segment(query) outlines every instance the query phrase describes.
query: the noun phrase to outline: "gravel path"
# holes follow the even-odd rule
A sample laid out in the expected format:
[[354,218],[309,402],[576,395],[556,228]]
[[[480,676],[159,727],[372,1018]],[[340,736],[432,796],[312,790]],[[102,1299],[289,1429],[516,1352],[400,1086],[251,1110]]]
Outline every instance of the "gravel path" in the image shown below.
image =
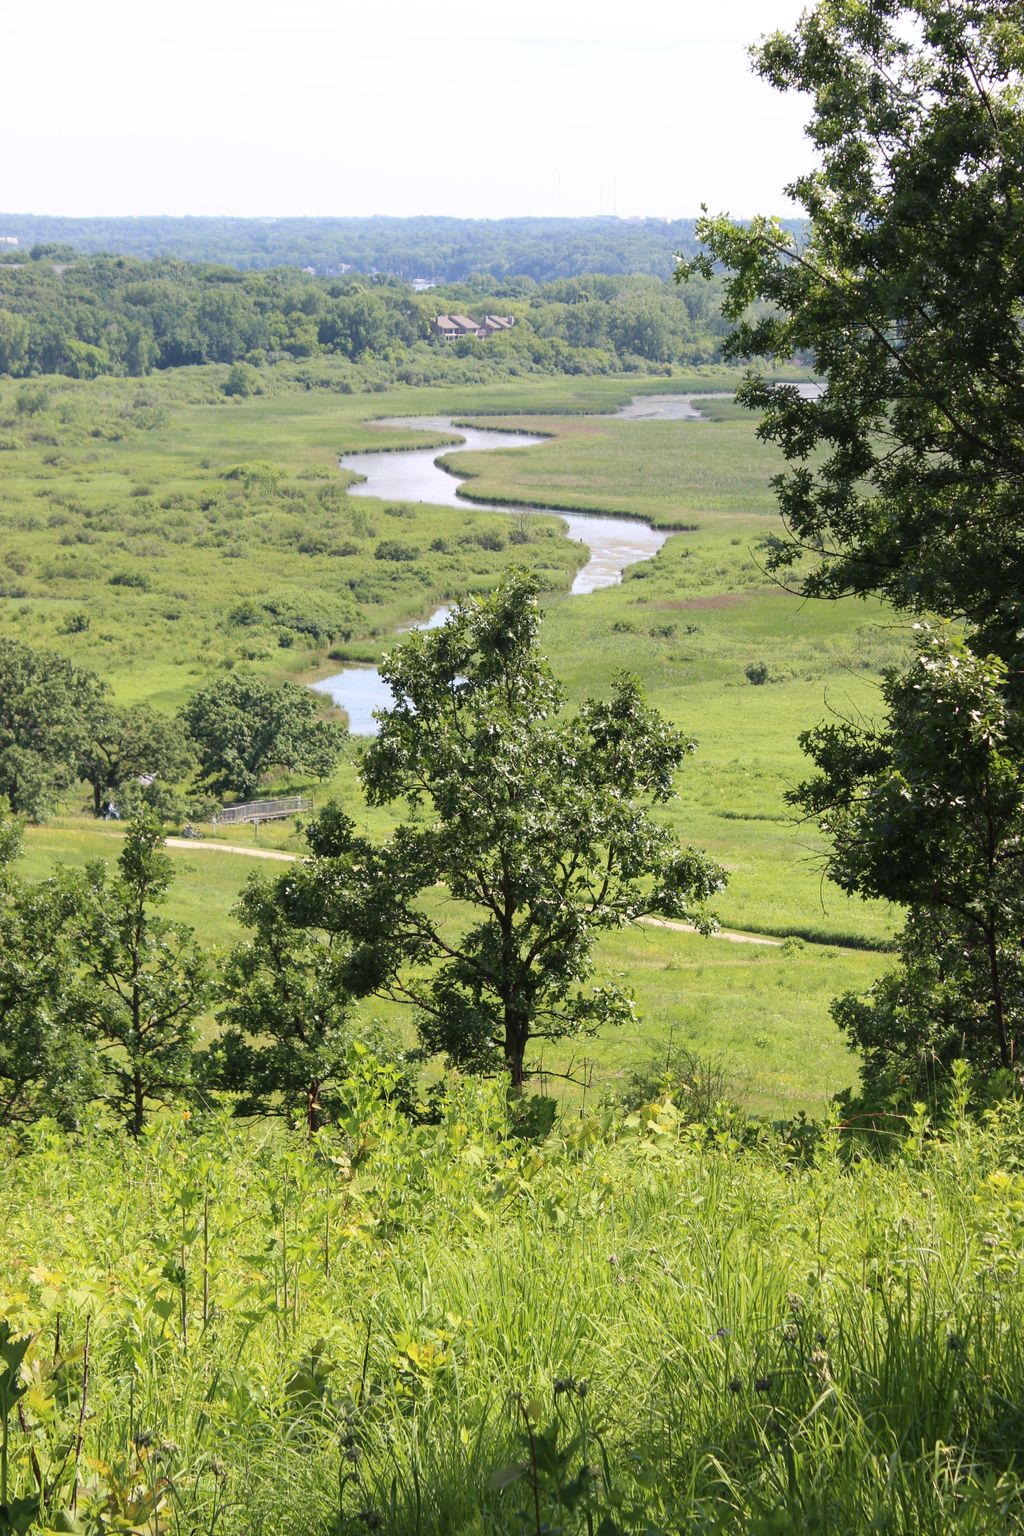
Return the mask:
[[[194,851],[216,851],[263,859],[293,862],[300,856],[280,850],[265,849],[253,846],[236,845],[212,841],[187,839],[179,837],[169,837],[165,839],[166,846]],[[783,941],[778,939],[726,930],[719,930],[710,936],[728,942],[779,947]],[[697,933],[697,929],[691,924],[652,917],[640,919],[645,924],[687,933]]]
[[270,860],[294,862],[299,856],[285,851],[254,846],[236,845],[219,842],[170,836],[164,840],[167,847],[199,852],[205,851],[230,853],[245,856]]
[[[713,938],[735,943],[761,945],[780,948],[784,941],[779,939],[727,930],[719,930],[709,935]],[[699,932],[694,925],[676,921],[661,919],[651,916],[639,919],[645,924],[687,933]]]

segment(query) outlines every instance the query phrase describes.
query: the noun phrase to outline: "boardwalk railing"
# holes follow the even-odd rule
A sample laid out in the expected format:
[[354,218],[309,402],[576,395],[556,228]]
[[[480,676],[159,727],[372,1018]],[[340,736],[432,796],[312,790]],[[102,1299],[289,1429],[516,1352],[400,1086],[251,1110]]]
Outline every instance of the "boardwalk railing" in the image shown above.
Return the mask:
[[305,796],[291,796],[275,799],[269,799],[234,805],[220,809],[211,817],[214,826],[280,819],[312,809],[312,800]]

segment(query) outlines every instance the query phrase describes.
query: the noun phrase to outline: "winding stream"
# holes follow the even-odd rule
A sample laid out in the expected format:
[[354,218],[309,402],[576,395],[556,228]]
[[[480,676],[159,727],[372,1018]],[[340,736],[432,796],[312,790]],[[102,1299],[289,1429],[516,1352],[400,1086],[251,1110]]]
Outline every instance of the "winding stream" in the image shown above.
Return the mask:
[[[465,479],[441,469],[436,459],[465,452],[530,447],[544,442],[542,437],[493,429],[455,426],[451,417],[403,417],[387,419],[381,424],[415,430],[458,434],[462,441],[446,447],[358,453],[341,457],[340,467],[366,478],[349,487],[349,495],[491,512],[557,516],[565,523],[568,536],[586,545],[591,556],[575,577],[570,592],[580,595],[618,584],[626,567],[653,558],[670,535],[640,520],[478,502],[456,492]],[[374,666],[351,666],[312,685],[346,711],[352,735],[373,735],[378,728],[372,711],[389,707],[392,695]],[[691,395],[639,396],[614,415],[631,420],[669,420],[700,419]],[[420,625],[407,625],[405,629],[440,627],[452,610],[442,605]]]

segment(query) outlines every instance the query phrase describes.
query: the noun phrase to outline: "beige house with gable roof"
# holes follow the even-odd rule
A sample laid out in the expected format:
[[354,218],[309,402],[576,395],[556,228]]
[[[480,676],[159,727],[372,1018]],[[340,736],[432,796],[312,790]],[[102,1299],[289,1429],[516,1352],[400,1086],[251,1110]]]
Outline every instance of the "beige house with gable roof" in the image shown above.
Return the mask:
[[438,315],[431,323],[431,335],[435,338],[447,343],[456,341],[468,335],[482,339],[500,332],[510,330],[515,324],[515,316],[486,315],[482,321],[477,321],[463,315]]

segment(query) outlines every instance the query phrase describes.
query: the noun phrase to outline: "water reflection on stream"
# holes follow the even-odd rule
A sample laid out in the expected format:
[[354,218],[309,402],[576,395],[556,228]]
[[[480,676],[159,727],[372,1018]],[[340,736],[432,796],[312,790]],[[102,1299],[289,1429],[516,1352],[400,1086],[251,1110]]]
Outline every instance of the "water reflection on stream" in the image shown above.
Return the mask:
[[[349,494],[402,502],[431,504],[478,511],[537,514],[543,509],[481,503],[456,492],[464,480],[439,467],[436,459],[464,452],[527,448],[546,440],[529,434],[454,425],[451,417],[405,417],[387,419],[383,424],[407,429],[458,434],[462,441],[447,447],[361,453],[343,456],[340,467],[366,477],[349,488]],[[566,525],[568,536],[586,545],[591,556],[575,577],[570,592],[580,595],[619,583],[626,567],[653,558],[669,536],[642,520],[547,511],[543,515],[558,515]],[[392,696],[375,667],[351,666],[312,685],[346,711],[352,735],[373,735],[378,728],[372,711],[389,708]],[[691,395],[655,395],[636,398],[614,415],[633,420],[669,420],[700,419]],[[440,627],[451,610],[446,606],[437,609],[420,625],[403,626],[403,630]]]

